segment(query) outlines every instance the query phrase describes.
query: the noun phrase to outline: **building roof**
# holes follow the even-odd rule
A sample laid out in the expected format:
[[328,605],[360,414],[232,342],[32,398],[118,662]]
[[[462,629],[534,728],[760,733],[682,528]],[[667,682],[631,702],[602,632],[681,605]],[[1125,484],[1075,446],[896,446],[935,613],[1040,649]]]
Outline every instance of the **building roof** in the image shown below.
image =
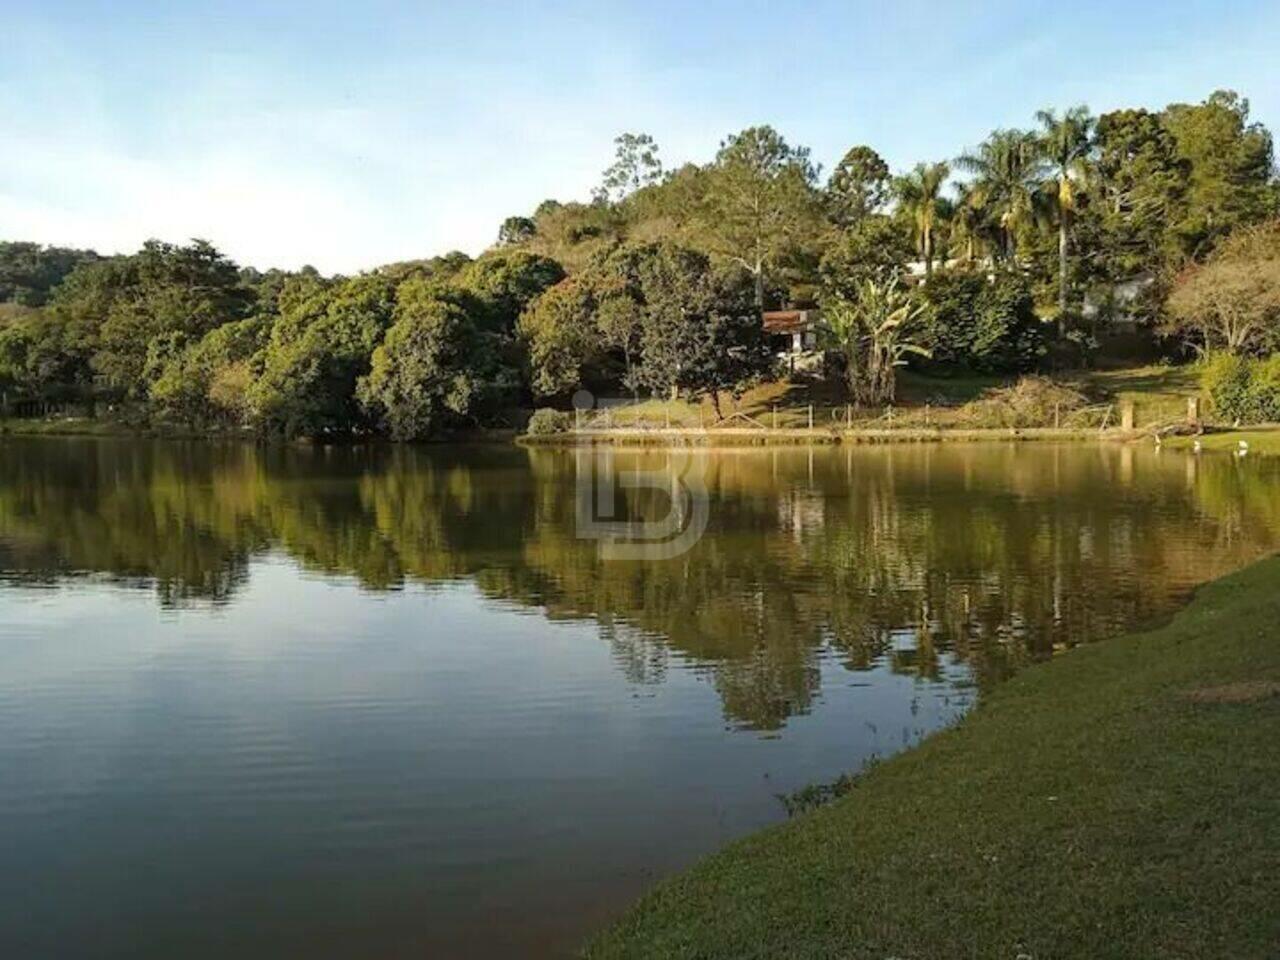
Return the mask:
[[762,317],[764,329],[769,333],[782,334],[801,332],[811,329],[817,323],[819,315],[818,310],[781,310],[763,312]]

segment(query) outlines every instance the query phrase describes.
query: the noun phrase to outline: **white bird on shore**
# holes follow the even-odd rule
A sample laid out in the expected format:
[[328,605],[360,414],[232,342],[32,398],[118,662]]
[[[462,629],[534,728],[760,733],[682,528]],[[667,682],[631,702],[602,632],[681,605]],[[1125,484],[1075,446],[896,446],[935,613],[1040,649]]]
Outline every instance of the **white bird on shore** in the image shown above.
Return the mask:
[[1246,440],[1240,440],[1238,443],[1238,456],[1243,457],[1247,455],[1250,446]]
[[1193,442],[1193,453],[1199,454],[1202,450],[1202,443],[1200,439],[1196,438]]

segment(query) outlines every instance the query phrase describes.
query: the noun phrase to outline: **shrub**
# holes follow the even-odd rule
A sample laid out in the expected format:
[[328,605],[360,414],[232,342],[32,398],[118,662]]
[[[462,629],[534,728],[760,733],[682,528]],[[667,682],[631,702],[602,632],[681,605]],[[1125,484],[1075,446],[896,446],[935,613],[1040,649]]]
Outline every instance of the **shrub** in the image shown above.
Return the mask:
[[1207,397],[1214,412],[1228,419],[1245,419],[1248,412],[1250,377],[1248,361],[1234,354],[1224,352],[1211,355],[1202,363],[1200,374],[1201,389]]
[[964,413],[976,426],[1020,427],[1048,426],[1087,405],[1087,398],[1078,390],[1043,377],[1029,376],[1021,378],[1011,387],[989,389],[978,399],[965,406]]
[[1253,411],[1261,422],[1280,422],[1280,355],[1273,355],[1265,359],[1253,361],[1251,365],[1251,394]]
[[1245,423],[1272,422],[1280,421],[1280,356],[1273,356],[1266,359],[1254,360],[1223,352],[1211,355],[1203,362],[1200,373],[1201,386],[1214,412],[1223,419]]
[[526,430],[528,436],[548,436],[564,433],[568,431],[573,421],[572,417],[569,413],[548,408],[540,408],[534,412],[529,421]]
[[972,270],[938,274],[923,285],[922,292],[928,307],[926,315],[926,339],[936,364],[957,366],[979,372],[1002,373],[1028,372],[1034,369],[1046,353],[1045,327],[1036,315],[1031,291],[1023,278],[1012,273],[1001,273],[990,280],[984,272]]

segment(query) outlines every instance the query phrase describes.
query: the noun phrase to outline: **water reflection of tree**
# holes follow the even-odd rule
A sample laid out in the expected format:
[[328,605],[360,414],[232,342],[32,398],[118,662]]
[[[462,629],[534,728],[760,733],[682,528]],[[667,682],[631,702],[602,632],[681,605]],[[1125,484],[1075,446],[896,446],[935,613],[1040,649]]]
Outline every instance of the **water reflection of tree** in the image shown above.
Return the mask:
[[[251,557],[275,548],[310,570],[352,576],[371,590],[465,578],[491,598],[540,609],[547,618],[593,618],[625,674],[636,683],[661,683],[673,655],[702,665],[732,722],[769,730],[811,707],[825,656],[856,670],[883,662],[904,673],[937,680],[951,658],[967,662],[980,684],[993,682],[1027,661],[1163,612],[1177,593],[1269,549],[1280,526],[1275,469],[1270,465],[1111,448],[929,447],[724,452],[701,459],[712,505],[709,533],[681,558],[662,562],[601,561],[596,543],[576,536],[573,493],[578,465],[571,454],[513,449],[285,448],[199,444],[11,442],[0,459],[0,566],[8,577],[51,580],[88,572],[155,586],[161,602],[230,601],[249,575]],[[654,515],[667,509],[663,493],[620,491],[622,509],[631,515]],[[613,454],[613,469],[663,469],[665,453]]]

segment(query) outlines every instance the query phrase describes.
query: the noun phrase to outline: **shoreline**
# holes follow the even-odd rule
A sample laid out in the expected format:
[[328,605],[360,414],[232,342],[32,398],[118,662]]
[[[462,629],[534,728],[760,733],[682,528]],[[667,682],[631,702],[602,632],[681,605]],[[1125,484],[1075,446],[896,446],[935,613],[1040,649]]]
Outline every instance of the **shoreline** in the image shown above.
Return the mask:
[[624,430],[586,430],[542,436],[519,435],[516,439],[519,444],[574,447],[591,445],[688,447],[795,445],[815,445],[1002,441],[1017,442],[1044,441],[1134,441],[1150,435],[1141,430],[1082,428],[1017,427],[1013,428],[920,428],[835,430],[828,428],[759,429],[753,428]]
[[[282,446],[317,446],[338,445],[363,446],[372,444],[394,446],[396,442],[381,436],[354,436],[286,439],[278,436],[267,436],[249,429],[212,428],[207,430],[169,424],[129,425],[117,421],[77,418],[62,420],[0,420],[0,437],[48,438],[123,439],[259,443]],[[515,429],[494,427],[456,433],[433,440],[416,442],[414,446],[434,446],[453,443],[459,444],[513,442],[519,438]]]
[[1166,622],[1077,648],[1070,655],[1028,668],[997,689],[959,722],[858,776],[850,794],[811,813],[747,836],[659,884],[586,947],[587,957],[718,957],[1053,956],[1141,957],[1268,956],[1280,942],[1280,886],[1272,858],[1280,845],[1280,750],[1280,631],[1279,553],[1200,587]]
[[[598,446],[625,448],[721,448],[942,443],[1099,442],[1118,443],[1152,442],[1152,432],[1143,429],[1023,427],[1001,428],[903,428],[897,429],[763,428],[587,430],[532,437],[510,428],[494,427],[459,432],[411,446],[500,443],[544,448]],[[221,428],[206,430],[167,424],[131,425],[116,421],[73,418],[60,420],[0,419],[0,437],[31,437],[263,443],[282,446],[369,445],[398,445],[384,437],[344,437],[288,440],[277,437],[265,437],[253,431]],[[1240,452],[1242,440],[1255,455],[1280,455],[1280,423],[1234,428],[1218,428],[1199,437],[1204,453]],[[1166,437],[1162,445],[1175,450],[1191,450],[1196,438],[1184,435]]]

